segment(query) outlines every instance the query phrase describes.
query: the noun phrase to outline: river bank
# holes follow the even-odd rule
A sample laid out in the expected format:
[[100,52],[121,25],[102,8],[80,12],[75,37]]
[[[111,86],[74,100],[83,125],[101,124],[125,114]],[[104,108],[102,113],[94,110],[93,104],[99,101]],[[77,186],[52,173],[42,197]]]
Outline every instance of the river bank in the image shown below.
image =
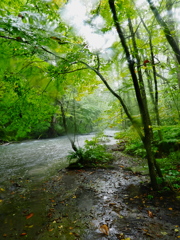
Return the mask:
[[33,179],[12,179],[8,189],[1,189],[1,213],[0,217],[1,223],[1,227],[0,234],[3,238],[13,240],[23,238],[37,240],[59,239],[64,240],[97,240],[104,239],[114,240],[123,239],[130,240],[135,239],[142,240],[159,238],[165,240],[174,240],[180,238],[180,228],[178,224],[180,223],[180,204],[176,196],[167,196],[160,193],[155,193],[149,188],[147,184],[149,180],[147,173],[147,169],[144,161],[127,156],[120,152],[113,151],[114,161],[112,169],[97,169],[75,170],[62,169],[56,172],[55,176],[39,182],[33,182]]

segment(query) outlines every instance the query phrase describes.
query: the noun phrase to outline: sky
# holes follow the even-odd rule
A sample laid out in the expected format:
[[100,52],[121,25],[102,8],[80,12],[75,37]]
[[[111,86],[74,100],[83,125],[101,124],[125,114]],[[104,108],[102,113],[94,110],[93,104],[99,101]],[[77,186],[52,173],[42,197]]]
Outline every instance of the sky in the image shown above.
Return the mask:
[[[90,15],[90,11],[97,6],[99,0],[69,0],[65,7],[60,11],[61,17],[68,25],[72,26],[77,35],[83,37],[91,52],[100,52],[103,56],[103,54],[110,57],[111,53],[112,55],[112,51],[110,48],[117,38],[117,34],[115,28],[105,33],[103,33],[99,30],[105,26],[105,21],[101,16],[97,16],[92,19],[92,15]],[[89,23],[89,19],[91,19],[91,24]]]

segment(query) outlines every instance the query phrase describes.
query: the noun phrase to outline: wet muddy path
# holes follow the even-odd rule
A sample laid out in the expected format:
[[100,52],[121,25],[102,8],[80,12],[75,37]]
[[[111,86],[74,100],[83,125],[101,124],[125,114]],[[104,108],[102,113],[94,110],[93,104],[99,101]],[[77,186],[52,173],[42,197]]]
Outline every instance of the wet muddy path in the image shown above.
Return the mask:
[[166,239],[177,239],[179,230],[180,217],[179,213],[180,207],[178,202],[174,202],[172,198],[170,199],[164,196],[154,196],[148,195],[147,189],[142,187],[140,183],[148,181],[147,175],[142,175],[136,174],[131,171],[127,171],[132,163],[133,167],[139,166],[139,162],[133,163],[133,158],[125,157],[120,153],[114,165],[114,169],[108,170],[100,169],[96,170],[68,171],[61,173],[51,182],[46,183],[48,189],[51,184],[50,188],[57,193],[53,200],[51,209],[49,209],[49,216],[51,220],[48,227],[49,231],[49,240],[54,235],[53,230],[58,238],[63,239],[81,239],[85,240],[100,239],[155,239],[159,238]]
[[46,240],[50,239],[73,240],[103,240],[107,239],[111,240],[124,239],[128,240],[135,239],[141,240],[150,239],[155,239],[172,240],[180,238],[180,204],[174,196],[165,196],[151,192],[142,183],[149,182],[146,165],[141,174],[136,173],[136,169],[141,169],[140,165],[144,166],[143,162],[139,160],[134,161],[134,158],[126,156],[119,152],[115,152],[115,161],[112,169],[64,170],[57,171],[54,177],[43,182],[36,183],[27,179],[12,179],[8,189],[1,189],[1,197],[4,193],[4,201],[0,203],[1,213],[0,218],[1,222],[0,239],[14,239]]

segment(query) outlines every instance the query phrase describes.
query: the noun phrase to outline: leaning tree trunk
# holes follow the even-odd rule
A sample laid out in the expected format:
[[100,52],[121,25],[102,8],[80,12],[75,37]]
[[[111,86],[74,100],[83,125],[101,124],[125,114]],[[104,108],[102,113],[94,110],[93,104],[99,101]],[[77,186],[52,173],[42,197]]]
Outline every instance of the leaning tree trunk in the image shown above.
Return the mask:
[[[173,33],[174,37],[175,40],[179,47],[179,40],[176,33],[174,32],[176,32],[176,28],[175,23],[176,21],[173,15],[173,2],[175,1],[170,0],[166,0],[166,5],[167,13],[168,19],[167,17],[167,22],[171,32]],[[179,65],[176,58],[175,54],[174,53],[174,57],[177,70],[176,69],[178,82],[179,90],[180,88],[180,69],[178,65]]]
[[180,64],[180,49],[177,42],[170,29],[166,23],[162,18],[158,10],[153,3],[152,0],[147,0],[147,2],[148,2],[151,9],[157,21],[162,28],[164,32],[166,38],[174,53],[177,60],[178,64]]

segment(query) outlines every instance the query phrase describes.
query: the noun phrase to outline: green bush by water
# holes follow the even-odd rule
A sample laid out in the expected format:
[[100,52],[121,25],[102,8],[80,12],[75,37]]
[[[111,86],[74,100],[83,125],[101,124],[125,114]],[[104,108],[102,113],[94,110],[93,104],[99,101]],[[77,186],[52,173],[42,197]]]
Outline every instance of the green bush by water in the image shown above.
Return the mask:
[[87,167],[97,167],[102,166],[112,161],[112,154],[106,151],[106,146],[100,144],[101,140],[100,138],[94,138],[91,140],[86,140],[85,143],[86,141],[84,148],[79,148],[78,151],[74,152],[70,152],[69,156],[68,154],[68,159],[70,163],[70,167],[76,167],[80,168]]

